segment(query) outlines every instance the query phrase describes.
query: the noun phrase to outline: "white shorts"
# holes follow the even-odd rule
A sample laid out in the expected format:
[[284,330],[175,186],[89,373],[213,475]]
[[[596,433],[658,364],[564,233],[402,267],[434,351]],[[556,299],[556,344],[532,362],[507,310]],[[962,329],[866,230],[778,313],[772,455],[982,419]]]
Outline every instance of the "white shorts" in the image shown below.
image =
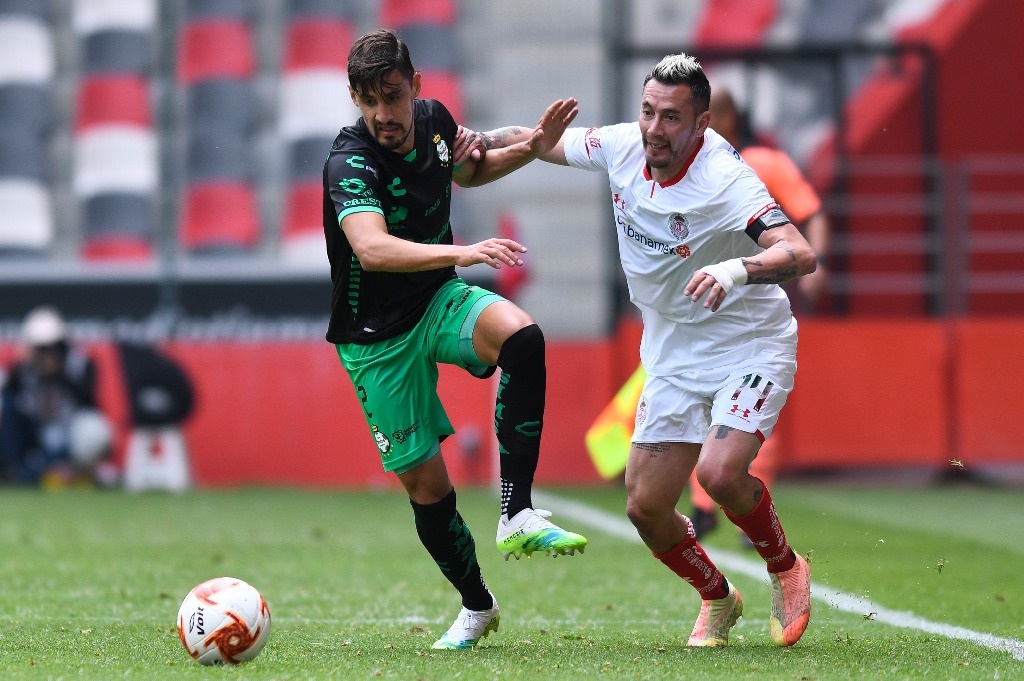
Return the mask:
[[763,442],[770,435],[793,387],[797,359],[792,355],[776,355],[757,359],[744,366],[701,372],[698,379],[693,374],[666,377],[648,376],[639,399],[632,442],[647,443],[676,442],[703,443],[712,426],[721,425],[757,435]]

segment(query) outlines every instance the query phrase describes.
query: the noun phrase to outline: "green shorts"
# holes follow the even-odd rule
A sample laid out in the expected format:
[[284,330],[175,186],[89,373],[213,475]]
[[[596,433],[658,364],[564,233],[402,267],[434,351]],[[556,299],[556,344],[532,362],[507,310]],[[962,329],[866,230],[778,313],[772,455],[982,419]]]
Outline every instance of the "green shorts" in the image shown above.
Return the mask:
[[380,453],[385,472],[405,473],[440,452],[440,441],[455,432],[437,393],[439,362],[459,366],[482,378],[494,370],[478,358],[472,344],[473,330],[484,307],[506,299],[456,278],[446,283],[436,294],[418,324],[406,333],[371,345],[337,344],[336,348],[340,359],[354,385],[368,425]]

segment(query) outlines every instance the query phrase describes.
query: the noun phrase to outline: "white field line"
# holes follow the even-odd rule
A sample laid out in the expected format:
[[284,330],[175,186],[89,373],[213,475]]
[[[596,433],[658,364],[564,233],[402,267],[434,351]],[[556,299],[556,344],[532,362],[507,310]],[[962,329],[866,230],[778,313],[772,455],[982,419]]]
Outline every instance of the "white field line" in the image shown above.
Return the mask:
[[[838,591],[812,581],[812,596],[841,611],[860,614],[874,613],[873,620],[898,627],[912,629],[953,639],[962,640],[991,649],[1008,653],[1016,660],[1024,662],[1024,641],[990,634],[928,620],[909,612],[889,609],[868,599]],[[642,543],[634,527],[623,517],[618,517],[598,508],[572,500],[535,490],[532,495],[535,502],[540,506],[618,538],[637,543]],[[716,563],[726,569],[768,582],[764,563],[715,547],[713,557]]]

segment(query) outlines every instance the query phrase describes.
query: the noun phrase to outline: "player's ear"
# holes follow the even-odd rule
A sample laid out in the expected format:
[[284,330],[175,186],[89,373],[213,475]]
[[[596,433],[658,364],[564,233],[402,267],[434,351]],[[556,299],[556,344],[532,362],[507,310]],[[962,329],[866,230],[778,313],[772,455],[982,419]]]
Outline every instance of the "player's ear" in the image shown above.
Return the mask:
[[705,111],[697,117],[695,131],[697,135],[703,135],[706,131],[710,124],[711,118],[710,111]]
[[420,94],[421,90],[421,73],[417,71],[413,73],[412,84],[413,98],[418,98]]
[[357,96],[356,93],[349,83],[348,88],[351,100],[354,104],[358,106]]

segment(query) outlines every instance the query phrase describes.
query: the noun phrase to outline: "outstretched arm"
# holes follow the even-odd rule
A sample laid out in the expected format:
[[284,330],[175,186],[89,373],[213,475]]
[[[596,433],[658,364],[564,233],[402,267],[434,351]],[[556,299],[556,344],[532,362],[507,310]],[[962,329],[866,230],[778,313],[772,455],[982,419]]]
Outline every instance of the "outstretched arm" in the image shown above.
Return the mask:
[[526,252],[526,247],[510,239],[494,238],[470,245],[427,244],[409,241],[389,234],[383,216],[376,212],[367,211],[350,214],[343,218],[341,226],[361,266],[365,271],[410,272],[424,271],[453,266],[469,266],[477,264],[485,264],[497,269],[503,265],[512,267],[522,265],[523,261],[518,254]]
[[[564,153],[561,149],[561,136],[578,114],[578,102],[573,98],[555,101],[543,115],[535,128],[506,127],[489,133],[481,134],[462,128],[456,139],[455,158],[466,157],[453,174],[454,181],[463,187],[479,186],[496,180],[524,166],[536,158],[553,161],[560,155],[564,165]],[[486,152],[480,152],[481,146]]]

